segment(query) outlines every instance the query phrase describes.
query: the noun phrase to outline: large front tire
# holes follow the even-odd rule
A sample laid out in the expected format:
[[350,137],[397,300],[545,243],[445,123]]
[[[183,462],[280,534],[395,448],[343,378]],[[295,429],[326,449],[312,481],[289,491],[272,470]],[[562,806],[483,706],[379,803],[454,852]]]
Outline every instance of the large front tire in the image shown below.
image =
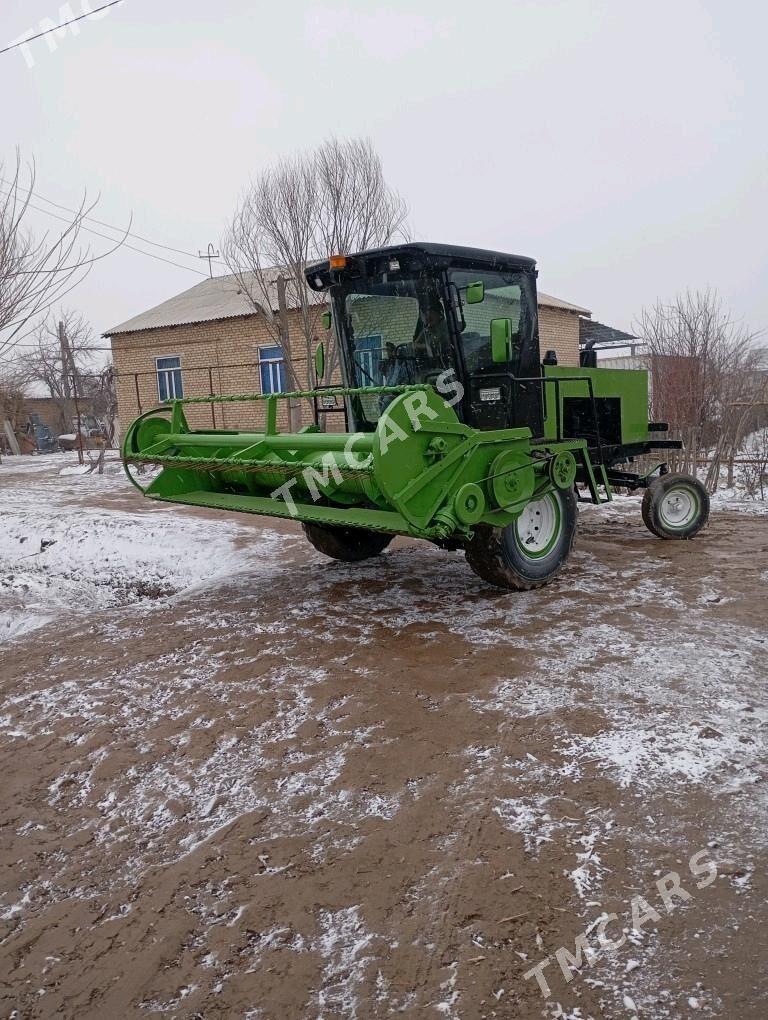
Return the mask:
[[318,551],[331,558],[348,562],[358,562],[379,555],[392,541],[394,535],[361,528],[304,523],[302,527],[308,540]]
[[710,508],[709,495],[700,481],[692,476],[680,474],[666,474],[655,478],[645,491],[642,506],[642,518],[649,531],[662,539],[690,539],[702,529],[708,520]]
[[490,584],[513,590],[528,590],[543,586],[557,575],[569,558],[574,543],[578,514],[577,499],[572,489],[562,490],[557,489],[528,504],[520,516],[511,524],[503,528],[479,525],[466,550],[466,559],[472,570]]

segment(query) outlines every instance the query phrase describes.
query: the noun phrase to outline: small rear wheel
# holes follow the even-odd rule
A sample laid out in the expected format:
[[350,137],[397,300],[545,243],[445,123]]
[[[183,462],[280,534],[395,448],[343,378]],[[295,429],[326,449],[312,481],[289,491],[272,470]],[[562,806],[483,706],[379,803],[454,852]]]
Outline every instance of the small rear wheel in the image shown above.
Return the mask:
[[642,518],[648,530],[662,539],[691,539],[702,529],[708,520],[710,507],[709,495],[701,482],[691,476],[679,474],[666,474],[654,479],[645,491],[642,506]]
[[543,586],[557,575],[569,558],[574,543],[578,514],[577,500],[573,489],[557,489],[536,500],[529,502],[519,517],[512,523],[502,528],[479,524],[466,550],[466,558],[471,569],[484,580],[493,585],[514,590],[527,590]]
[[348,562],[358,562],[379,555],[392,541],[394,535],[361,528],[305,523],[302,527],[308,540],[318,551],[331,558]]

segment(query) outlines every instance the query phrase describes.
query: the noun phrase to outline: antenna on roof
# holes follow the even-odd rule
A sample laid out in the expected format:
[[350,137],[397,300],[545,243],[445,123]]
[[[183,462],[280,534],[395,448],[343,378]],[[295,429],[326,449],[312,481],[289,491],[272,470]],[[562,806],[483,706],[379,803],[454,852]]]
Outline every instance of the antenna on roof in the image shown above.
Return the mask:
[[209,272],[210,278],[213,278],[212,263],[214,259],[220,257],[220,252],[216,250],[214,244],[210,243],[208,244],[207,253],[198,252],[198,257],[202,259],[207,259],[209,264]]

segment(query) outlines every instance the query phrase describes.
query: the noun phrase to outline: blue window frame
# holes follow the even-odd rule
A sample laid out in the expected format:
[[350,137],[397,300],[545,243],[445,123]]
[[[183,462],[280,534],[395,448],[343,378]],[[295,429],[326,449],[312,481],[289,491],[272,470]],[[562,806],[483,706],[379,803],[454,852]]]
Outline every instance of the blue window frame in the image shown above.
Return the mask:
[[258,359],[262,393],[269,394],[287,392],[286,376],[283,352],[279,346],[258,348]]
[[158,395],[161,402],[183,398],[183,385],[181,367],[181,360],[179,356],[155,358],[156,364]]
[[383,356],[383,339],[381,334],[370,334],[356,339],[354,356],[356,364],[357,385],[362,386],[383,385],[383,375],[381,369],[381,364]]

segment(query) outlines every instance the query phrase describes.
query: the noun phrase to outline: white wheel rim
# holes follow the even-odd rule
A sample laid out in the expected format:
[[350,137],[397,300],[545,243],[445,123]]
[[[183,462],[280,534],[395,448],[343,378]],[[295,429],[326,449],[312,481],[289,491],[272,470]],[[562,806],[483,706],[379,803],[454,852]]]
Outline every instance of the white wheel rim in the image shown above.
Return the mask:
[[694,521],[698,513],[698,502],[693,493],[687,489],[670,489],[663,497],[659,505],[659,513],[663,523],[672,528],[684,528]]
[[542,499],[528,503],[516,521],[515,526],[519,546],[523,552],[533,557],[542,555],[551,547],[558,534],[560,526],[560,516],[557,504],[550,494]]

